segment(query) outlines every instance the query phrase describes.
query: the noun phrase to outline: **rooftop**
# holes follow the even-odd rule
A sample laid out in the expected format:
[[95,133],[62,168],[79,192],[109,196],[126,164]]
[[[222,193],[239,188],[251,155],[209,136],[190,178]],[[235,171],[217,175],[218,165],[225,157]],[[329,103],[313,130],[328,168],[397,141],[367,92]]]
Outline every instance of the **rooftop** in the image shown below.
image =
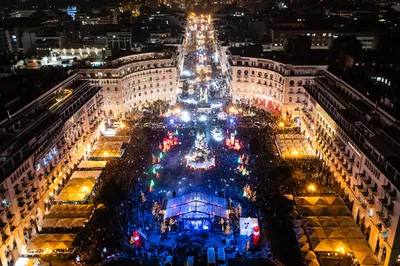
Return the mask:
[[286,64],[303,65],[328,65],[328,55],[327,51],[323,50],[313,50],[307,51],[308,56],[298,57],[293,56],[283,51],[263,52],[261,45],[253,45],[253,46],[229,48],[230,51],[233,56],[249,57],[256,58],[262,58],[272,60]]
[[35,99],[39,96],[52,88],[67,77],[71,73],[68,69],[62,68],[49,68],[45,67],[37,70],[28,69],[18,70],[12,75],[6,78],[0,79],[0,121],[17,111],[21,108]]

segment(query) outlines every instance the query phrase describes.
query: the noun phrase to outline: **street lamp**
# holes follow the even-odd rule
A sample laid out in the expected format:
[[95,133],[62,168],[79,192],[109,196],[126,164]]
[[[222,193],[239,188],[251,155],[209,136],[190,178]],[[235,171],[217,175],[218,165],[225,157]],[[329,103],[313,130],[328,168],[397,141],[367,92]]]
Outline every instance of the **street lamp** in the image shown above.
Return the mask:
[[312,192],[312,193],[316,191],[316,186],[313,184],[311,184],[307,187],[308,191]]
[[343,246],[339,246],[336,250],[338,253],[345,254],[345,250]]
[[43,252],[43,254],[42,252],[43,258],[44,260],[49,262],[49,266],[52,266],[51,262],[51,258],[53,250],[48,248],[46,248]]
[[86,197],[89,191],[89,188],[87,186],[83,186],[82,188],[82,192],[86,193],[85,194],[85,198]]

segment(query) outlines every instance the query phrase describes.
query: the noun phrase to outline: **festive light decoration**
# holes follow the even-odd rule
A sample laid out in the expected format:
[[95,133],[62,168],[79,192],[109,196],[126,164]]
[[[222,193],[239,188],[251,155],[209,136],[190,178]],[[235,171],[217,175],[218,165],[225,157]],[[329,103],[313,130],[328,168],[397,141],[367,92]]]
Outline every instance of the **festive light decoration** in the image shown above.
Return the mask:
[[207,146],[205,134],[203,133],[198,133],[196,137],[195,143],[187,157],[187,167],[197,170],[197,169],[201,169],[205,170],[215,166],[215,160],[214,156]]
[[152,180],[150,181],[149,192],[152,192],[155,184],[154,181],[155,180]]

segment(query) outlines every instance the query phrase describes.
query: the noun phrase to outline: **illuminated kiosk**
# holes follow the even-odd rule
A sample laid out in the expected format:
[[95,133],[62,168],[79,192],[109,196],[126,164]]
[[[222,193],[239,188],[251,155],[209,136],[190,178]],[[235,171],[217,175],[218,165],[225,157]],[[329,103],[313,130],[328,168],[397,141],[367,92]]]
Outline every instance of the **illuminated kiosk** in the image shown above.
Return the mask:
[[213,230],[219,223],[221,218],[225,219],[229,218],[229,208],[228,202],[226,199],[198,192],[194,192],[188,194],[173,198],[168,199],[164,215],[164,219],[175,219],[179,229],[180,230],[188,229],[193,230]]
[[190,151],[189,155],[185,157],[187,158],[186,166],[194,170],[206,170],[211,168],[215,166],[215,158],[212,152],[208,149],[206,141],[206,137],[204,133],[198,133],[196,137],[196,139],[194,145]]

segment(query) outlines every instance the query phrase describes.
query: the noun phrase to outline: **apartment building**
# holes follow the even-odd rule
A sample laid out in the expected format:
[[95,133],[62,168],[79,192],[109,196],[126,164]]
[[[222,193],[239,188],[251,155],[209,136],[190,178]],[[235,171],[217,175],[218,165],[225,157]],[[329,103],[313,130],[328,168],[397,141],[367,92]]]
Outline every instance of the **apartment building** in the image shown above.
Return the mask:
[[142,53],[119,58],[101,65],[87,68],[80,70],[79,74],[81,79],[86,80],[90,80],[91,84],[102,86],[102,92],[105,98],[104,109],[108,117],[124,117],[126,113],[136,109],[140,109],[148,103],[158,100],[168,101],[171,105],[176,102],[176,95],[179,72],[177,67],[178,63],[176,54],[172,52],[153,52],[151,53]]
[[73,74],[52,88],[30,103],[20,108],[18,112],[13,114],[0,122],[0,260],[2,266],[14,265],[29,239],[42,230],[40,226],[44,216],[51,206],[53,197],[58,194],[64,180],[70,173],[75,164],[84,157],[100,134],[102,111],[102,97],[100,87],[91,85],[88,81],[78,80],[78,74]]
[[366,239],[377,257],[385,265],[398,265],[400,258],[400,248],[399,219],[400,215],[399,194],[400,184],[398,180],[400,176],[399,164],[400,160],[400,128],[398,119],[389,113],[388,109],[383,109],[352,87],[329,72],[325,71],[322,75],[307,81],[304,87],[306,102],[301,110],[302,114],[302,130],[309,139],[318,154],[333,174],[337,186],[349,202],[353,217],[365,235]]
[[310,38],[311,42],[311,49],[328,49],[329,43],[333,37],[333,29],[318,29],[298,28],[288,27],[290,28],[282,27],[271,27],[269,30],[269,34],[271,38],[272,44],[272,48],[275,50],[284,49],[285,41],[293,37],[300,36],[306,36]]
[[246,102],[250,102],[256,106],[266,108],[275,112],[285,118],[293,118],[301,116],[301,109],[306,99],[303,86],[307,81],[312,79],[321,71],[328,67],[325,65],[302,65],[286,64],[273,60],[265,58],[232,55],[230,60],[232,77],[230,85],[231,91],[231,99],[233,103]]

